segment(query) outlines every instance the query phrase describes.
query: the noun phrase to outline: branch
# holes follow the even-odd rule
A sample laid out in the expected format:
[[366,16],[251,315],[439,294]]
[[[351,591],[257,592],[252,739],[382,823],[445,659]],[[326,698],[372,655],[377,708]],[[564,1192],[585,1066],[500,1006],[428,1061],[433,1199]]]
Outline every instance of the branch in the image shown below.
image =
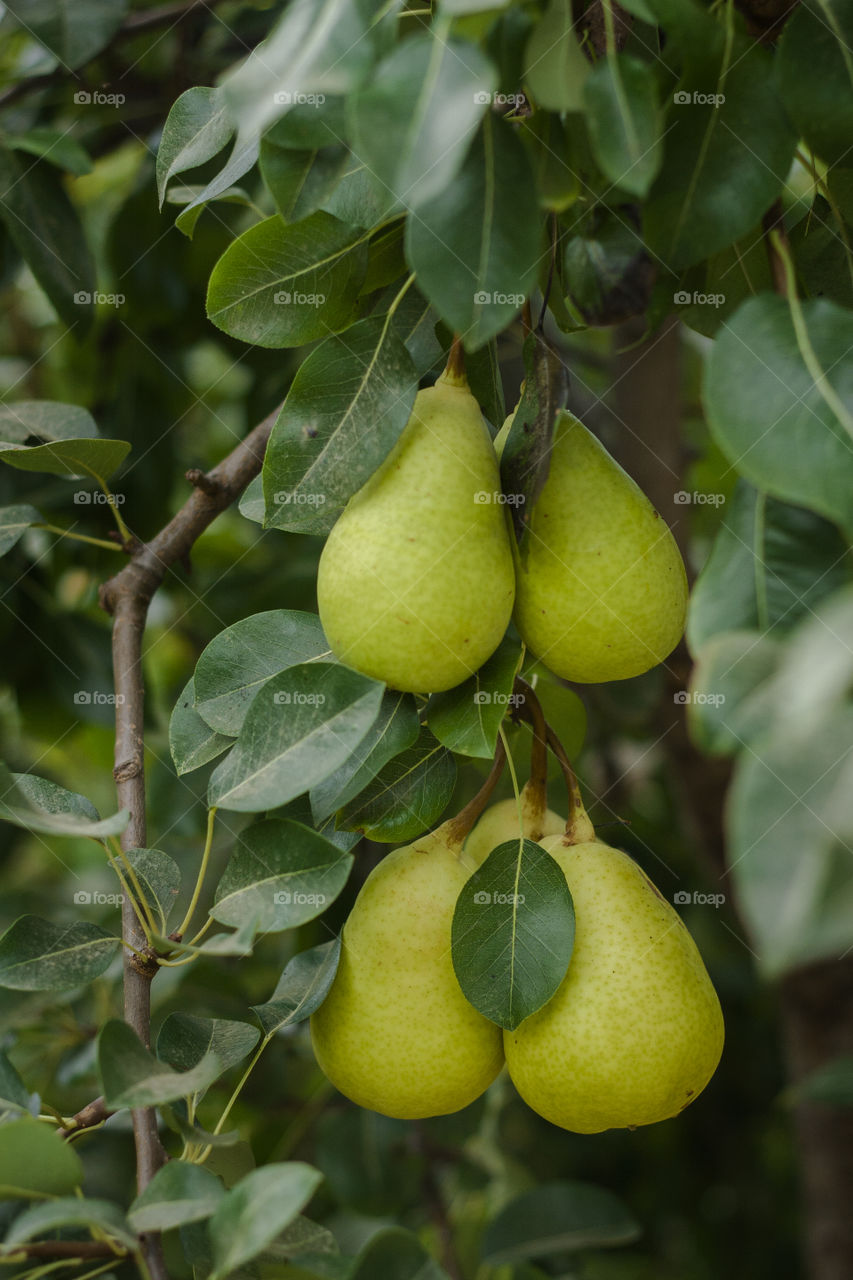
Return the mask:
[[[130,810],[130,821],[122,836],[123,849],[146,846],[143,716],[142,640],[150,602],[173,563],[187,561],[192,545],[216,517],[232,503],[259,472],[277,410],[254,428],[240,444],[199,483],[178,513],[150,542],[137,545],[128,563],[100,588],[101,605],[113,616],[113,668],[116,699],[115,773],[119,806]],[[122,905],[122,935],[126,944],[124,968],[124,1017],[146,1046],[150,1041],[150,984],[157,971],[157,958],[147,950],[146,937],[128,895]],[[166,1158],[157,1133],[156,1110],[148,1108],[132,1110],[139,1192],[143,1190]],[[152,1280],[166,1280],[159,1235],[146,1234],[140,1238]]]
[[582,21],[589,31],[590,44],[598,57],[604,56],[607,50],[607,42],[605,5],[609,5],[612,15],[616,50],[621,51],[624,47],[628,37],[632,23],[632,16],[614,0],[593,0],[584,13]]
[[101,1096],[92,1101],[74,1115],[67,1126],[56,1131],[62,1139],[69,1139],[75,1137],[78,1133],[97,1126],[105,1122],[114,1112],[106,1108],[105,1099]]

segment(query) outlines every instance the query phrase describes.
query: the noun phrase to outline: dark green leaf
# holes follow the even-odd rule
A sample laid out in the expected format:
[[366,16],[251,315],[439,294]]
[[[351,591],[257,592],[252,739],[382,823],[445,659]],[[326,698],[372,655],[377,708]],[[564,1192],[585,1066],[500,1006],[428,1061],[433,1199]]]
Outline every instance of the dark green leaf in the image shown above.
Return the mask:
[[269,1001],[253,1007],[265,1034],[269,1035],[283,1028],[305,1020],[321,1005],[329,990],[337,970],[340,954],[340,940],[336,938],[302,952],[289,960]]
[[527,524],[534,505],[546,482],[550,468],[551,446],[558,412],[565,406],[568,396],[568,375],[566,365],[556,348],[543,333],[535,330],[526,337],[523,350],[526,376],[523,392],[502,451],[500,462],[502,491],[513,500],[509,505],[516,539],[523,548]]
[[86,798],[71,792],[46,779],[30,774],[12,774],[0,763],[0,819],[29,830],[52,835],[89,836],[99,839],[122,832],[129,821],[129,812],[125,809],[107,819],[100,819],[96,810]]
[[209,1222],[214,1267],[210,1280],[220,1280],[262,1252],[297,1215],[314,1193],[322,1176],[305,1163],[292,1162],[284,1164],[269,1164],[246,1175],[220,1202]]
[[4,555],[15,546],[28,527],[41,521],[40,513],[33,507],[27,504],[21,504],[0,508],[0,555]]
[[547,10],[536,26],[528,42],[525,57],[525,82],[538,106],[553,111],[581,111],[583,104],[583,86],[592,69],[581,48],[573,29],[574,21],[571,0],[550,0]]
[[219,733],[212,729],[199,714],[195,707],[196,696],[194,678],[190,678],[175,705],[169,724],[169,740],[172,759],[179,776],[198,768],[221,755],[233,742],[233,738]]
[[111,39],[122,24],[129,5],[129,0],[86,0],[86,4],[74,3],[69,0],[7,0],[4,6],[21,24],[25,30],[49,50],[66,71],[73,70],[91,60]]
[[4,1053],[0,1053],[0,1112],[7,1111],[28,1111],[30,1106],[30,1098],[29,1091],[21,1078]]
[[92,162],[85,148],[66,132],[48,128],[36,127],[21,135],[7,135],[4,141],[10,149],[23,151],[41,158],[68,172],[78,176],[92,171]]
[[75,479],[89,477],[102,482],[119,467],[131,448],[128,441],[84,438],[79,440],[65,440],[32,446],[13,444],[0,444],[0,460],[20,470],[40,472]]
[[245,1022],[215,1018],[206,1018],[175,1011],[167,1017],[160,1030],[157,1040],[157,1057],[175,1070],[182,1072],[194,1068],[210,1053],[215,1055],[223,1072],[240,1062],[255,1048],[259,1037],[256,1028]]
[[128,1212],[129,1220],[136,1232],[162,1231],[210,1217],[225,1194],[221,1181],[201,1166],[177,1159],[173,1159],[156,1172],[144,1191],[134,1200]]
[[584,84],[584,99],[592,149],[604,173],[610,181],[623,190],[639,197],[645,197],[661,166],[663,155],[660,111],[655,73],[652,65],[625,54],[618,54],[598,62]]
[[383,697],[379,715],[366,736],[347,760],[334,772],[314,787],[311,792],[311,809],[315,820],[320,822],[361,792],[389,761],[412,745],[417,738],[420,726],[417,707],[411,695],[390,690]]
[[119,939],[106,933],[94,924],[81,923],[57,925],[26,914],[13,923],[0,939],[0,987],[23,991],[60,990],[87,984],[103,973],[115,955],[120,943]]
[[152,1055],[129,1025],[118,1019],[110,1019],[102,1027],[97,1040],[98,1067],[107,1108],[114,1110],[123,1107],[154,1106],[194,1094],[204,1089],[222,1074],[223,1067],[215,1054],[208,1054],[190,1070],[181,1073],[171,1070]]
[[98,436],[97,425],[88,410],[80,406],[47,400],[26,400],[0,404],[0,440],[24,444],[30,437],[37,437],[44,441],[59,440],[79,440]]
[[[176,219],[175,226],[191,239],[200,213],[208,203],[223,197],[252,169],[258,157],[259,144],[257,137],[244,138],[238,135],[225,167],[188,202]],[[255,247],[260,249],[260,243],[256,243]]]
[[176,903],[181,889],[181,873],[173,859],[159,850],[147,848],[136,848],[128,851],[125,855],[133,868],[145,899],[148,904],[156,926],[161,933],[165,933],[170,914]]
[[[349,161],[348,151],[341,145],[328,146],[313,150],[296,150],[289,146],[279,145],[275,139],[277,125],[262,139],[260,151],[260,170],[265,183],[274,199],[279,213],[286,223],[293,223],[319,210],[332,194]],[[286,126],[288,117],[280,123]]]
[[423,730],[417,742],[392,760],[373,779],[363,792],[343,807],[338,815],[338,825],[357,831],[376,841],[390,843],[405,843],[431,827],[449,803],[456,780],[456,766],[452,755],[427,730]]
[[61,1228],[94,1228],[100,1233],[104,1233],[126,1249],[135,1250],[138,1244],[136,1237],[124,1215],[114,1203],[104,1200],[66,1196],[30,1208],[16,1218],[3,1243],[11,1251],[14,1247],[42,1236],[50,1235]]
[[447,1274],[434,1260],[414,1234],[396,1227],[380,1232],[373,1237],[358,1256],[351,1280],[448,1280]]
[[849,163],[851,139],[853,128],[853,13],[844,0],[804,0],[790,15],[784,26],[775,61],[780,94],[801,135],[820,157],[830,165]]
[[220,89],[198,86],[186,90],[173,104],[164,126],[157,154],[156,175],[160,206],[164,202],[167,185],[172,177],[201,165],[217,154],[226,144],[234,132],[234,125],[225,110]]
[[427,722],[435,737],[449,750],[465,755],[490,759],[495,753],[499,728],[506,713],[514,704],[513,683],[520,664],[521,652],[518,644],[506,639],[495,653],[471,679],[449,691],[432,695],[427,706]]
[[630,1243],[641,1235],[640,1226],[619,1199],[609,1190],[581,1182],[555,1182],[538,1187],[517,1197],[504,1207],[487,1229],[483,1242],[483,1256],[491,1266],[498,1267],[583,1249],[608,1247]]

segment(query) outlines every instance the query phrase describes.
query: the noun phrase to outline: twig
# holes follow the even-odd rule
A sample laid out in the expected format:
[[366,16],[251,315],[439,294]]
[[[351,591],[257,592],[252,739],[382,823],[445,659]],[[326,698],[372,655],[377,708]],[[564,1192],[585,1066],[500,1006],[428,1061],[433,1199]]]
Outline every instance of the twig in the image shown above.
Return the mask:
[[71,1117],[70,1123],[57,1131],[60,1137],[66,1139],[75,1137],[78,1133],[97,1126],[103,1123],[114,1113],[106,1108],[105,1100],[102,1095],[94,1100]]

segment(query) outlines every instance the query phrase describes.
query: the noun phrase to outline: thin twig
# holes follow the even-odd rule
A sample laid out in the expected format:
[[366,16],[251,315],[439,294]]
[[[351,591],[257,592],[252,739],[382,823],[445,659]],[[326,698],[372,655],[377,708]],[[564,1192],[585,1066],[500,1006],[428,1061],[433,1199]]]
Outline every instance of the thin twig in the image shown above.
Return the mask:
[[114,1113],[106,1108],[105,1100],[102,1095],[94,1100],[75,1114],[70,1120],[68,1125],[57,1130],[59,1136],[65,1139],[73,1138],[79,1133],[98,1126],[103,1123]]

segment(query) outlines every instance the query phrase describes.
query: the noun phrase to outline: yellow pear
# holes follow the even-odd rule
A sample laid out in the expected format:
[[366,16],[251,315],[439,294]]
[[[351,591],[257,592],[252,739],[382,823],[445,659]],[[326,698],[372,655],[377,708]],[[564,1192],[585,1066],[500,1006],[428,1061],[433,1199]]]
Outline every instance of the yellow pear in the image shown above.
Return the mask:
[[311,1020],[312,1039],[318,1064],[338,1090],[359,1105],[393,1118],[416,1119],[456,1112],[481,1096],[504,1064],[501,1031],[468,1003],[456,979],[451,958],[451,925],[458,895],[474,868],[460,858],[460,842],[451,838],[447,825],[386,856],[368,876],[343,930],[340,965],[327,998]]
[[707,1085],[720,1059],[725,1031],[719,1002],[695,943],[676,912],[631,857],[594,839],[568,846],[560,836],[550,836],[541,841],[563,869],[574,900],[576,923],[575,945],[567,975],[550,1001],[513,1031],[504,1033],[504,1047],[511,1077],[524,1100],[545,1119],[579,1134],[649,1124],[678,1115]]
[[397,689],[419,692],[446,690],[469,678],[497,648],[511,616],[515,588],[511,545],[503,508],[496,498],[500,491],[498,466],[487,428],[463,375],[445,372],[433,387],[418,392],[409,422],[388,458],[350,501],[325,543],[318,570],[319,616],[333,652],[343,662]]
[[518,804],[514,797],[498,802],[486,809],[471,832],[465,844],[465,856],[477,867],[481,865],[496,846],[504,842],[515,839],[521,834],[527,838],[537,841],[544,836],[563,833],[567,820],[543,805],[541,800],[537,800],[534,790],[528,782],[522,789],[520,796],[522,818],[520,827]]
[[634,677],[664,660],[677,644],[684,630],[687,599],[687,582],[684,566],[672,533],[639,488],[597,440],[570,412],[559,412],[548,479],[531,513],[524,552],[517,560],[516,624],[525,643],[552,671],[568,680],[593,683]]

